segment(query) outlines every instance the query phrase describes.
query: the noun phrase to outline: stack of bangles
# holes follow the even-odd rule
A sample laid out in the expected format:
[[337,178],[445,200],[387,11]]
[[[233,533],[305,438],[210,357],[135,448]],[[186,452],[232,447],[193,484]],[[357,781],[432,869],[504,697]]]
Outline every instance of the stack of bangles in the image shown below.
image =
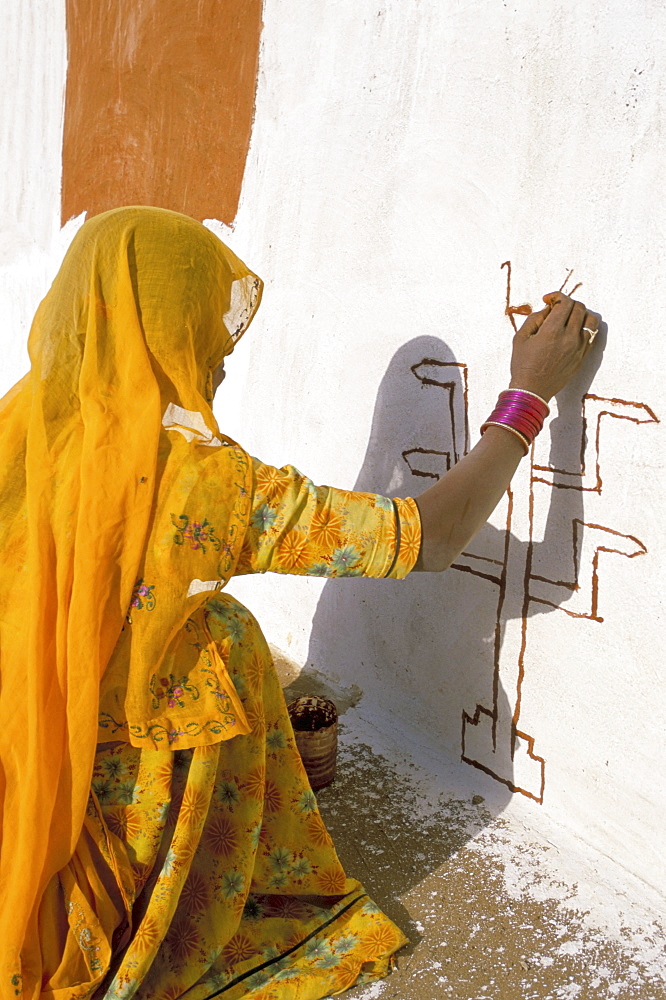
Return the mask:
[[519,438],[524,446],[526,455],[532,443],[542,428],[545,419],[550,413],[548,404],[538,395],[529,391],[520,389],[509,389],[500,393],[496,406],[488,419],[481,427],[481,434],[490,426],[501,426]]

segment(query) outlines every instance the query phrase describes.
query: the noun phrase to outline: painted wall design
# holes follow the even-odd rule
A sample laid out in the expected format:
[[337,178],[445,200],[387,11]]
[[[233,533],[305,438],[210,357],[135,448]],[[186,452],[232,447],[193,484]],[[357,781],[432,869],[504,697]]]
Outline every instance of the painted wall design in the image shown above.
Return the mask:
[[[631,558],[647,553],[646,545],[635,536],[594,522],[594,512],[583,507],[585,493],[589,507],[593,497],[602,494],[601,453],[602,418],[608,416],[641,424],[659,423],[656,414],[644,403],[602,398],[587,390],[600,363],[605,334],[602,327],[598,356],[587,365],[553,409],[551,454],[547,465],[536,454],[536,444],[518,471],[499,513],[500,529],[489,527],[454,563],[452,569],[481,581],[476,589],[485,589],[494,608],[492,667],[487,700],[463,708],[460,744],[461,759],[509,788],[543,805],[546,785],[546,761],[538,752],[538,735],[524,731],[520,723],[523,688],[530,683],[532,648],[529,643],[530,621],[536,615],[558,611],[601,624],[602,578],[622,573],[606,556],[619,554]],[[399,451],[418,494],[422,481],[436,480],[470,449],[469,409],[474,390],[473,365],[427,356],[404,367],[423,387],[441,394],[439,401],[432,399],[430,419],[423,413],[426,431],[411,427],[410,446]],[[362,473],[355,486],[361,489],[386,488],[390,478],[371,458],[371,472]],[[515,330],[530,306],[510,306],[510,264],[507,270],[507,304],[505,312]],[[543,541],[535,541],[535,507],[551,508]],[[572,491],[563,524],[557,514],[562,490]],[[352,611],[339,601],[331,617],[348,620]],[[409,479],[399,487],[398,494],[410,493]],[[372,429],[383,445],[389,435]],[[539,569],[544,562],[552,568],[549,576]],[[392,410],[392,402],[379,403],[381,409]],[[409,424],[408,412],[402,412],[402,421]],[[433,345],[442,355],[444,345]],[[408,354],[419,349],[409,344]]]
[[[535,738],[519,728],[522,692],[528,663],[528,625],[532,603],[603,623],[599,610],[599,568],[601,554],[618,554],[632,558],[648,551],[638,538],[579,518],[572,519],[572,555],[573,573],[570,580],[551,580],[534,571],[534,512],[536,484],[591,493],[602,494],[600,440],[602,416],[610,416],[639,424],[659,422],[657,417],[647,404],[614,399],[604,399],[587,392],[581,400],[580,430],[572,425],[568,434],[581,440],[579,468],[567,469],[535,464],[535,444],[508,492],[504,557],[503,561],[465,552],[454,567],[496,584],[498,595],[492,707],[477,704],[473,713],[462,712],[462,760],[482,770],[511,789],[543,804],[545,789],[545,760],[535,752]],[[497,693],[501,681],[507,692],[514,692],[512,716],[502,718]],[[507,262],[507,314],[516,330],[515,316],[531,311],[528,307],[510,305],[511,262]],[[512,530],[528,540],[525,546],[512,544]]]
[[179,211],[199,219],[214,218],[230,224],[236,215],[252,128],[261,26],[261,0],[202,0],[194,5],[186,0],[67,0],[68,73],[67,78],[63,149],[62,222],[86,210],[91,215],[125,204],[150,204]]

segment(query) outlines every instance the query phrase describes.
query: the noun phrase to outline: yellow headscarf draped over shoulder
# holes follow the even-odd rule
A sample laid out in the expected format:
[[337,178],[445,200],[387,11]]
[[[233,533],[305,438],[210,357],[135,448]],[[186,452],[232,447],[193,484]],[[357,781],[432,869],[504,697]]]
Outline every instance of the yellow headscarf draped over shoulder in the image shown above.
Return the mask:
[[[40,991],[38,906],[46,884],[72,859],[84,821],[97,739],[124,739],[137,745],[197,746],[248,731],[242,709],[205,629],[189,643],[200,657],[197,698],[156,698],[156,678],[173,653],[173,642],[215,588],[222,586],[233,572],[249,514],[249,462],[245,453],[220,433],[211,409],[211,374],[249,324],[260,302],[262,283],[206,227],[184,216],[154,208],[125,208],[106,213],[86,222],[76,235],[50,291],[38,309],[29,338],[31,372],[0,401],[0,805],[2,820],[0,875],[0,996],[37,997]],[[100,683],[106,690],[100,711]]]

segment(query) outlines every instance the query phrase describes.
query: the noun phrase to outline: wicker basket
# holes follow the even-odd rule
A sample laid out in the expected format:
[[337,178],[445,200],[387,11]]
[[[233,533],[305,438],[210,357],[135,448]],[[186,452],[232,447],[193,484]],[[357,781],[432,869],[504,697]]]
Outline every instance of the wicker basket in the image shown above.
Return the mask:
[[327,786],[334,780],[336,772],[337,742],[338,729],[337,712],[333,703],[324,699],[313,697],[301,697],[287,706],[294,729],[295,740],[312,788],[317,790]]

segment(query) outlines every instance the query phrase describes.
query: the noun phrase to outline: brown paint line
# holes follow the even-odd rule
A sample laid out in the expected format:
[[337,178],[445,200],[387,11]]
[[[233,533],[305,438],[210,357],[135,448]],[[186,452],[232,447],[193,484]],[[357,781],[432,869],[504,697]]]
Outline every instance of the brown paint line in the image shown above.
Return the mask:
[[464,363],[456,362],[446,362],[439,359],[425,357],[420,361],[410,366],[410,369],[417,379],[428,384],[433,384],[445,386],[451,385],[448,382],[444,383],[431,379],[427,376],[419,375],[415,369],[425,366],[429,366],[447,368],[458,368],[466,371],[468,366]]
[[[575,612],[560,604],[549,601],[544,598],[530,597],[531,601],[561,610],[571,617],[576,618],[583,618],[601,623],[605,620],[598,613],[599,581],[598,577],[599,563],[599,556],[601,552],[621,555],[627,558],[633,558],[647,553],[647,547],[635,536],[626,534],[604,526],[575,519],[573,523],[574,527],[574,567],[579,568],[580,529],[588,528],[602,531],[632,541],[639,547],[639,551],[629,553],[603,545],[596,546],[592,562],[592,575],[591,606],[590,613],[580,612]],[[535,575],[533,578],[572,590],[579,590],[578,582],[568,582],[552,581],[540,576]]]
[[511,296],[511,261],[508,260],[501,264],[501,269],[506,268],[507,272],[506,302],[505,309],[505,314],[509,319],[515,332],[517,332],[518,328],[513,315],[520,315],[527,316],[531,314],[533,310],[530,304],[526,303],[519,306],[513,306],[510,304]]
[[449,451],[444,452],[432,449],[428,449],[417,447],[406,450],[401,453],[403,458],[411,472],[415,477],[430,478],[438,481],[441,477],[436,473],[430,472],[426,472],[413,468],[407,456],[414,454],[430,454],[443,456],[446,460],[446,471],[449,471],[451,464],[451,456]]
[[425,385],[433,385],[449,390],[449,407],[453,440],[454,456],[454,465],[458,462],[461,456],[457,449],[457,432],[455,416],[454,395],[458,384],[454,381],[448,381],[444,382],[418,373],[417,369],[426,366],[434,366],[444,368],[457,368],[460,372],[462,384],[464,430],[463,455],[469,451],[468,383],[468,367],[465,363],[451,362],[444,362],[440,360],[426,357],[419,362],[411,365],[410,369],[416,378]]
[[464,414],[464,450],[466,454],[469,450],[470,441],[469,428],[468,397],[468,365],[460,365],[463,382],[463,396],[464,406],[463,410]]
[[[588,398],[600,402],[605,402],[624,405],[644,410],[649,414],[650,420],[646,421],[637,420],[638,423],[651,422],[660,423],[659,419],[651,408],[647,404],[635,401],[623,399],[618,397],[602,397],[592,393],[588,393],[584,398]],[[618,414],[617,416],[622,416]]]
[[427,365],[445,368],[459,368],[462,380],[462,387],[465,413],[467,411],[468,403],[468,365],[464,363],[454,362],[446,362],[436,359],[426,357],[414,365],[410,366],[411,370],[415,377],[426,384],[432,384],[444,387],[448,387],[451,383],[431,379],[427,376],[423,376],[418,374],[416,369]]
[[482,714],[491,720],[494,729],[495,717],[494,713],[477,702],[473,716],[463,709],[461,723],[461,760],[470,763],[475,763],[473,758],[467,758],[466,753],[466,743],[465,734],[467,725],[478,726],[479,720]]
[[501,566],[503,565],[502,561],[488,557],[483,556],[473,553],[467,551],[463,551],[463,553],[467,558],[480,560],[488,563],[492,563]]
[[92,215],[124,204],[151,204],[180,211],[199,219],[216,218],[231,225],[236,215],[252,128],[258,66],[262,0],[198,0],[197,4],[181,0],[66,0],[68,53],[63,149],[62,222],[85,210]]
[[461,564],[456,563],[452,563],[450,568],[478,577],[485,579],[499,586],[501,582],[499,577],[494,576]]
[[[566,589],[570,590],[574,592],[580,589],[578,583],[571,583],[567,581],[557,581],[541,576],[538,574],[532,574],[530,578],[532,580],[536,580]],[[538,600],[538,598],[533,598],[532,596],[531,600]]]
[[579,484],[555,483],[551,484],[539,477],[534,477],[534,481],[544,482],[557,488],[574,489],[584,492],[595,492],[601,494],[603,485],[600,469],[600,445],[601,417],[607,416],[617,419],[624,419],[637,424],[654,423],[660,423],[659,419],[654,412],[647,404],[618,398],[603,397],[590,393],[583,398],[580,472],[573,472],[548,466],[538,465],[533,466],[534,470],[571,477],[584,476],[586,468],[585,461],[585,446],[587,430],[587,420],[584,409],[586,399],[613,404],[617,404],[641,410],[647,414],[646,418],[635,417],[605,409],[598,412],[595,434],[595,461],[596,483],[591,487],[586,487]]
[[417,365],[411,367],[418,381],[419,380],[425,385],[431,385],[443,388],[452,389],[455,383],[451,382],[444,382],[425,376],[419,375],[413,370],[417,367],[419,367],[424,364],[432,365],[436,363],[431,360],[425,359]]
[[[598,493],[601,491],[594,487],[586,487],[578,486],[573,484],[552,482],[549,480],[539,477],[533,477],[533,482],[541,483],[555,489],[574,489],[583,492]],[[548,470],[550,471],[559,472],[559,470]]]
[[[579,567],[579,557],[581,528],[586,528],[602,531],[630,541],[640,548],[638,552],[628,553],[601,545],[596,548],[595,552],[602,551],[622,555],[627,558],[633,558],[647,553],[647,547],[635,536],[620,532],[602,525],[586,522],[577,518],[573,520],[574,535],[573,533],[574,561],[575,566]],[[578,581],[555,581],[532,573],[530,578],[538,580],[575,591],[579,589]]]
[[[549,465],[541,465],[535,464],[532,470],[556,473],[560,475],[569,477],[571,478],[580,479],[582,472],[580,471],[574,472],[563,469],[556,468]],[[539,479],[538,481],[544,482],[547,480]],[[589,487],[581,489],[590,489]]]
[[538,797],[526,792],[521,789],[522,793],[528,795],[540,804],[543,804],[545,789],[545,758],[534,753],[534,747],[535,739],[527,734],[521,731],[516,728],[514,735],[522,739],[527,742],[527,753],[530,758],[541,765],[540,769],[541,775],[540,792]]
[[[538,804],[543,804],[545,792],[545,759],[534,753],[535,738],[517,728],[522,704],[522,687],[525,675],[525,657],[527,642],[527,630],[530,598],[529,593],[529,583],[533,560],[534,495],[533,481],[530,475],[529,486],[528,511],[528,522],[529,526],[523,585],[523,601],[521,627],[521,643],[518,659],[518,673],[516,697],[511,728],[511,761],[515,759],[517,736],[527,742],[527,755],[534,761],[540,764],[540,792],[538,797],[520,788],[521,793],[533,798]],[[530,463],[532,468],[534,461],[534,442],[530,450]]]
[[506,596],[509,548],[511,537],[511,528],[514,504],[513,491],[510,485],[507,490],[507,510],[505,522],[504,557],[496,613],[493,660],[493,730],[492,734],[494,751],[497,745],[497,729],[500,682],[501,652],[502,640],[502,613],[504,602]]
[[514,793],[519,793],[533,800],[539,804],[543,804],[545,788],[545,759],[533,754],[534,739],[521,732],[515,734],[527,741],[528,745],[528,755],[532,759],[541,764],[541,773],[540,792],[539,796],[517,785],[509,779],[502,777],[489,767],[466,755],[465,738],[465,731],[466,725],[478,725],[481,714],[493,719],[493,713],[477,703],[473,717],[463,710],[461,743],[462,747],[461,761],[470,765],[487,774],[510,789]]
[[[550,607],[562,611],[570,617],[577,619],[584,619],[600,623],[604,623],[604,617],[593,614],[581,613],[572,611],[566,607],[543,598],[534,597],[530,599],[534,603]],[[593,596],[595,592],[596,577],[593,581]]]
[[493,720],[493,713],[489,710],[478,703],[477,704],[475,710],[474,716],[470,716],[464,709],[462,715],[462,728],[461,737],[462,757],[464,757],[466,751],[465,740],[465,732],[466,724],[477,726],[479,721],[480,715],[483,714]]
[[455,384],[452,384],[448,395],[449,410],[452,432],[452,440],[454,456],[454,465],[458,462],[460,457],[457,448],[457,433],[455,411],[454,400],[455,388]]
[[[593,557],[592,568],[592,597],[591,614],[598,621],[598,595],[599,591],[598,578],[599,557],[600,549],[597,549]],[[609,551],[607,548],[605,551]]]
[[[517,733],[517,726],[520,715],[522,699],[522,688],[525,672],[524,660],[527,642],[527,627],[529,608],[529,581],[532,567],[533,547],[534,499],[534,488],[530,477],[528,504],[528,516],[529,532],[527,544],[523,585],[523,598],[521,628],[521,643],[518,658],[518,677],[516,687],[516,698],[512,720],[512,734]],[[514,737],[511,748],[511,759],[514,759],[516,742]],[[533,463],[534,455],[534,442],[530,449],[530,463]]]
[[[541,805],[543,804],[544,788],[544,771],[542,768],[541,794],[538,796],[528,790],[516,785],[508,779],[502,777],[495,772],[490,768],[473,759],[461,755],[461,760],[466,763],[487,774],[500,783],[509,788],[512,793],[519,793]],[[533,758],[539,761],[540,758]]]

